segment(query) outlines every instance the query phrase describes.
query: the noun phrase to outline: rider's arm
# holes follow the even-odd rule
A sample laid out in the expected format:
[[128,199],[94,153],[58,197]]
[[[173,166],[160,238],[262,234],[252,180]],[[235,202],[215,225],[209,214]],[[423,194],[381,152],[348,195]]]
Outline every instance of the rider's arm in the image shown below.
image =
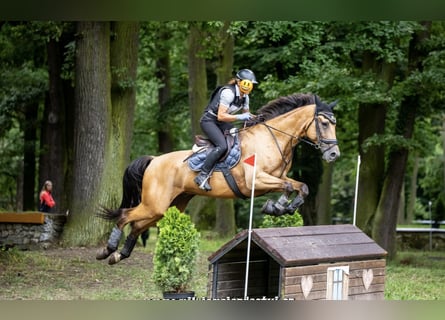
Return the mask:
[[218,118],[217,116],[218,121],[227,122],[232,122],[236,120],[237,120],[236,115],[229,114],[228,112],[227,112],[229,108],[227,108],[229,107],[222,104],[220,104],[218,108]]
[[[238,120],[237,119],[236,115],[231,114],[228,112],[230,104],[234,101],[235,96],[231,89],[223,89],[221,92],[220,100],[218,108],[218,112],[217,117],[218,121],[227,122],[232,122],[236,120]],[[249,112],[249,110],[244,109],[243,112]]]

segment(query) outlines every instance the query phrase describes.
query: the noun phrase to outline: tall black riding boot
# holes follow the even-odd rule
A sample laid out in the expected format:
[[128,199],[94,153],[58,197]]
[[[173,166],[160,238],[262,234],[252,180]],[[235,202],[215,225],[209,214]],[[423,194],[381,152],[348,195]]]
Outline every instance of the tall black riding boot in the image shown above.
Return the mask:
[[200,189],[207,191],[211,191],[212,189],[208,181],[210,177],[211,172],[214,166],[218,160],[221,156],[221,149],[218,147],[216,147],[208,154],[201,169],[201,172],[196,176],[194,180],[197,185],[198,185]]

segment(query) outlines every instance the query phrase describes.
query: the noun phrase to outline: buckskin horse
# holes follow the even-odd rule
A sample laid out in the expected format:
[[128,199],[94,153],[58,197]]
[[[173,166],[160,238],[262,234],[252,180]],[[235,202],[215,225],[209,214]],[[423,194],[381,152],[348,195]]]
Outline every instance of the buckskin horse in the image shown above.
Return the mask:
[[[336,122],[332,109],[338,102],[324,103],[315,95],[301,93],[278,98],[258,109],[255,123],[237,130],[241,152],[240,159],[233,167],[230,172],[236,184],[236,190],[228,186],[223,172],[214,171],[211,178],[212,190],[207,192],[198,188],[194,181],[196,174],[189,166],[186,160],[195,153],[191,150],[176,151],[157,156],[145,156],[141,162],[142,188],[137,206],[130,208],[121,208],[114,210],[103,208],[100,216],[116,223],[112,230],[106,247],[101,249],[95,257],[99,260],[109,258],[108,263],[111,265],[129,257],[140,234],[156,224],[170,206],[176,206],[182,213],[191,199],[196,195],[223,198],[249,197],[252,191],[253,166],[243,160],[256,154],[256,170],[254,196],[263,195],[270,192],[283,192],[276,202],[269,199],[263,207],[263,212],[274,215],[291,214],[302,204],[309,191],[306,184],[292,179],[286,176],[291,167],[294,147],[302,140],[321,150],[323,160],[330,162],[336,160],[340,155],[335,129]],[[118,252],[118,245],[123,233],[123,229],[128,223],[132,228],[127,237],[122,250]],[[289,198],[294,193],[294,199]]]

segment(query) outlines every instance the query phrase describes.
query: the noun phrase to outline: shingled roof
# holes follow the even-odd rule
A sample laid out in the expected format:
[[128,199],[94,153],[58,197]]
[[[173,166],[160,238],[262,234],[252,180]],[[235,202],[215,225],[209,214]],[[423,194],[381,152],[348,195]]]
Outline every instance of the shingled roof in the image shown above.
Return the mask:
[[[386,256],[387,252],[378,245],[362,231],[358,228],[352,225],[323,225],[317,226],[253,229],[251,237],[252,241],[252,246],[256,246],[260,248],[282,266],[287,267],[324,263],[332,263],[340,261],[354,261],[368,259],[379,259]],[[238,256],[243,250],[247,251],[248,230],[244,230],[238,234],[208,258],[209,262],[213,264],[221,259],[226,260],[230,260],[232,256]]]

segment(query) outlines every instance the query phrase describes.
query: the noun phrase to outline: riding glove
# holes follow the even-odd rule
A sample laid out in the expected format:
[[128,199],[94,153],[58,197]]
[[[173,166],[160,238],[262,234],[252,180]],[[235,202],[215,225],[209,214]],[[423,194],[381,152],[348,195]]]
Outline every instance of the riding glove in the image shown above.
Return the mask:
[[246,121],[251,119],[252,117],[253,116],[249,113],[248,112],[244,113],[241,114],[237,115],[236,116],[237,120]]

